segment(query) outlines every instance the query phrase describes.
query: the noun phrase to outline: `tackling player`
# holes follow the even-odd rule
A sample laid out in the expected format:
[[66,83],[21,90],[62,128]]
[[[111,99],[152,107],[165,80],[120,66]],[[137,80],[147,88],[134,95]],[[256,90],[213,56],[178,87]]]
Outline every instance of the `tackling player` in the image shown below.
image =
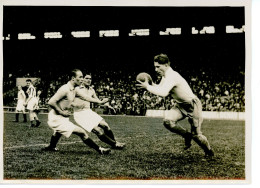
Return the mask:
[[[214,156],[214,153],[206,137],[202,134],[201,130],[202,120],[203,122],[202,113],[202,106],[200,100],[193,93],[190,87],[184,78],[177,72],[173,70],[170,66],[170,62],[168,56],[164,54],[154,56],[154,63],[155,71],[162,77],[160,82],[157,86],[156,84],[150,85],[147,80],[144,82],[138,81],[137,87],[138,86],[146,89],[153,94],[165,97],[169,95],[178,102],[174,105],[170,111],[166,111],[164,119],[164,126],[169,130],[182,136],[185,140],[185,150],[191,147],[191,142],[192,138],[205,152],[205,156],[210,158]],[[191,126],[191,133],[177,123],[187,117]]]
[[[82,128],[74,124],[69,120],[69,116],[73,113],[72,103],[75,98],[76,94],[75,87],[80,85],[83,80],[83,76],[82,72],[78,69],[73,69],[70,76],[71,80],[66,84],[60,87],[53,97],[49,101],[48,103],[52,109],[48,115],[48,125],[54,132],[51,138],[49,146],[42,150],[49,151],[57,151],[56,145],[63,134],[67,138],[74,134],[80,137],[83,142],[90,147],[94,149],[101,154],[109,154],[111,150],[108,148],[99,147],[88,135],[86,131]],[[99,101],[101,100],[94,99],[87,96],[81,95],[80,97],[85,100],[90,100],[88,101],[99,103],[101,104],[107,102],[107,100]]]
[[[89,132],[92,132],[97,135],[100,140],[112,146],[112,148],[117,149],[123,149],[125,146],[125,144],[120,142],[116,141],[115,137],[111,129],[105,120],[99,115],[95,112],[91,110],[89,101],[85,101],[76,96],[76,97],[73,102],[74,108],[74,118],[76,122],[86,130]],[[92,77],[88,73],[85,77],[82,85],[76,88],[77,93],[81,94],[85,94],[90,97],[92,97],[99,100],[94,89],[91,86]],[[107,106],[111,108],[113,107]]]

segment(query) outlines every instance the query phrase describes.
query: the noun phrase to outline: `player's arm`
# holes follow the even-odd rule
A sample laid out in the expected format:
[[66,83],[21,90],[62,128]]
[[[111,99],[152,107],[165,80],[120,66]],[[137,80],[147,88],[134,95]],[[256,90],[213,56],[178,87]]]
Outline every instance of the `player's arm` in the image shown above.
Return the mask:
[[[115,112],[116,112],[114,108],[111,106],[110,105],[108,101],[108,98],[107,100],[106,98],[107,102],[100,104],[100,106],[105,106],[111,109]],[[93,90],[93,94],[92,97],[96,99],[99,99],[96,94],[95,90]]]
[[67,94],[67,92],[61,88],[55,93],[55,94],[48,102],[48,104],[51,108],[55,110],[56,113],[65,117],[71,116],[69,115],[71,114],[67,111],[62,110],[59,106],[58,103],[60,100],[64,98]]
[[174,82],[172,77],[170,76],[169,76],[165,78],[164,79],[163,83],[161,79],[161,83],[158,85],[150,85],[148,82],[148,81],[143,82],[139,81],[138,80],[139,84],[137,84],[137,86],[147,89],[148,91],[156,95],[163,96],[161,97],[166,97],[175,85],[175,82]]
[[85,101],[87,101],[100,104],[106,103],[108,100],[108,99],[99,100],[98,98],[94,98],[89,96],[86,94],[82,92],[79,92],[79,90],[77,87],[75,91],[76,91],[76,96],[81,99]]

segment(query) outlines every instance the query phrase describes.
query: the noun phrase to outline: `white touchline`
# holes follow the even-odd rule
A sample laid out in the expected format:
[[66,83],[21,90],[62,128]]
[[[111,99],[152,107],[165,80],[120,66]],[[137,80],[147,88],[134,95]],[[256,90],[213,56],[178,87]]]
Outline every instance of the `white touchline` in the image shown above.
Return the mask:
[[[18,148],[33,147],[42,146],[46,146],[49,144],[33,144],[31,145],[22,145],[18,146],[4,147],[4,149],[14,149]],[[68,142],[58,143],[62,145],[70,144],[79,143],[83,141],[76,141],[74,142]]]
[[[26,145],[14,146],[6,147],[2,148],[5,150],[6,149],[15,149],[29,147],[47,146],[49,144],[47,143],[45,144],[36,144]],[[137,135],[134,137],[125,137],[118,140],[120,140],[123,139],[121,140],[127,139],[145,137],[149,137],[149,135],[142,134],[144,135]],[[65,142],[57,143],[60,145],[66,145],[78,143],[82,143],[82,141],[76,141],[72,142]],[[155,135],[159,137],[164,137],[164,138],[168,136],[171,136],[170,132],[169,134],[159,135]],[[93,139],[93,141],[101,141],[98,139]]]

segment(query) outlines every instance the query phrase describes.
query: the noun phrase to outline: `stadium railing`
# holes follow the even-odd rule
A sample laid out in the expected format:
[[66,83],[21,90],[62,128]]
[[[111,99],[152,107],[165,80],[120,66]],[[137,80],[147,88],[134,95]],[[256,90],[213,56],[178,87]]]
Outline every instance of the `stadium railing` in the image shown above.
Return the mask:
[[[3,108],[4,112],[15,112],[16,107],[3,106]],[[39,108],[39,112],[42,113],[47,113],[49,111],[48,108]]]

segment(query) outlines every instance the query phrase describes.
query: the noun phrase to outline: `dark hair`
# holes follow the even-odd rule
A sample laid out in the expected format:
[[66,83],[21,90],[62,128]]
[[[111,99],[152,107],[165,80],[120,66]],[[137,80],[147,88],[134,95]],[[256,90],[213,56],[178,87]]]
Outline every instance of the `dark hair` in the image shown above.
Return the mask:
[[91,73],[87,72],[84,77],[84,78],[88,75],[92,77]]
[[78,69],[73,69],[70,73],[69,77],[70,77],[71,80],[73,78],[71,77],[76,77],[77,76],[77,72],[82,70]]
[[155,56],[154,58],[154,62],[158,62],[160,64],[170,64],[170,62],[168,56],[165,54],[161,54],[163,53],[160,54]]
[[31,79],[27,79],[26,82],[32,82],[32,80]]

